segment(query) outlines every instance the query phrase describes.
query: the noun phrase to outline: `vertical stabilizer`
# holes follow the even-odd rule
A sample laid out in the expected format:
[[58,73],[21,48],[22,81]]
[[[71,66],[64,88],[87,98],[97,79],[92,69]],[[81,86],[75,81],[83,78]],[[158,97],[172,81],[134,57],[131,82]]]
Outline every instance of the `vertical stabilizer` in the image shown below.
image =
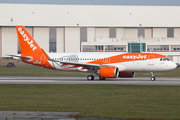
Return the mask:
[[[22,54],[21,53],[21,58],[23,62],[29,63],[35,65],[48,68],[54,69],[50,63],[49,63],[47,59],[50,59],[48,55],[44,52],[44,50],[40,48],[40,47],[37,43],[32,37],[29,33],[25,28],[24,26],[16,26],[17,34],[18,34],[19,42]],[[30,58],[32,59],[29,59]]]
[[16,26],[17,34],[18,34],[19,42],[21,49],[22,54],[24,54],[36,52],[41,52],[41,48],[39,46],[29,33],[25,28],[24,26]]

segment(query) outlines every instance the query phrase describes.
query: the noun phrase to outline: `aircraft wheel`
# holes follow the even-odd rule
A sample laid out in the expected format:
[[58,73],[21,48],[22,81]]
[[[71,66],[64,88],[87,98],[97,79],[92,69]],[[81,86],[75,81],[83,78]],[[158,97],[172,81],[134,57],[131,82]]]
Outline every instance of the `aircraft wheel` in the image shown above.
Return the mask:
[[92,75],[88,75],[87,78],[87,80],[92,81],[90,80],[94,80],[94,76]]
[[151,81],[155,81],[155,77],[151,77]]
[[105,80],[105,78],[101,78],[99,75],[99,80]]

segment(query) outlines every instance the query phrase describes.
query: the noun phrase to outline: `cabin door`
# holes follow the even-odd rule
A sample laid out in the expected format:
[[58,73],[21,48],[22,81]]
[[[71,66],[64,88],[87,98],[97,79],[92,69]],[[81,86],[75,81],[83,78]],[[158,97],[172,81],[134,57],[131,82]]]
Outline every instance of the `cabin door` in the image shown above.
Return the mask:
[[148,64],[149,65],[154,65],[154,55],[149,55]]

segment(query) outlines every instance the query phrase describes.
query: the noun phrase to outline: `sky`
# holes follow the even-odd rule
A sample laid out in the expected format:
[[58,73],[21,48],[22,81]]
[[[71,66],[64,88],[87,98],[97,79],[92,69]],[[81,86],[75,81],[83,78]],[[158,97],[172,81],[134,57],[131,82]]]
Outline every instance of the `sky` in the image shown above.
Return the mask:
[[142,6],[180,6],[180,0],[0,0],[0,3],[8,3],[25,4],[52,4],[69,5],[125,5]]

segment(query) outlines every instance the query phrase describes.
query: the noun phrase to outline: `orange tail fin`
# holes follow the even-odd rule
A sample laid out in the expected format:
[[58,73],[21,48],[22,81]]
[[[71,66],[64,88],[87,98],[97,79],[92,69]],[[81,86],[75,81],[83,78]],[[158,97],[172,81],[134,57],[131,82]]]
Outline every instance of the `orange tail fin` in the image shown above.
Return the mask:
[[[25,28],[24,26],[16,26],[16,28],[19,40],[21,50],[22,54],[21,53],[22,61],[24,62],[32,64],[39,66],[45,67],[49,68],[54,69],[51,64],[46,60],[49,59],[50,59],[48,55],[44,52],[44,50],[40,48],[40,47],[36,42]],[[23,58],[24,57],[30,57],[33,59],[28,60]]]
[[18,36],[21,49],[22,54],[37,52],[40,52],[41,50],[41,48],[39,46],[29,33],[25,28],[24,26],[16,26],[16,28]]

